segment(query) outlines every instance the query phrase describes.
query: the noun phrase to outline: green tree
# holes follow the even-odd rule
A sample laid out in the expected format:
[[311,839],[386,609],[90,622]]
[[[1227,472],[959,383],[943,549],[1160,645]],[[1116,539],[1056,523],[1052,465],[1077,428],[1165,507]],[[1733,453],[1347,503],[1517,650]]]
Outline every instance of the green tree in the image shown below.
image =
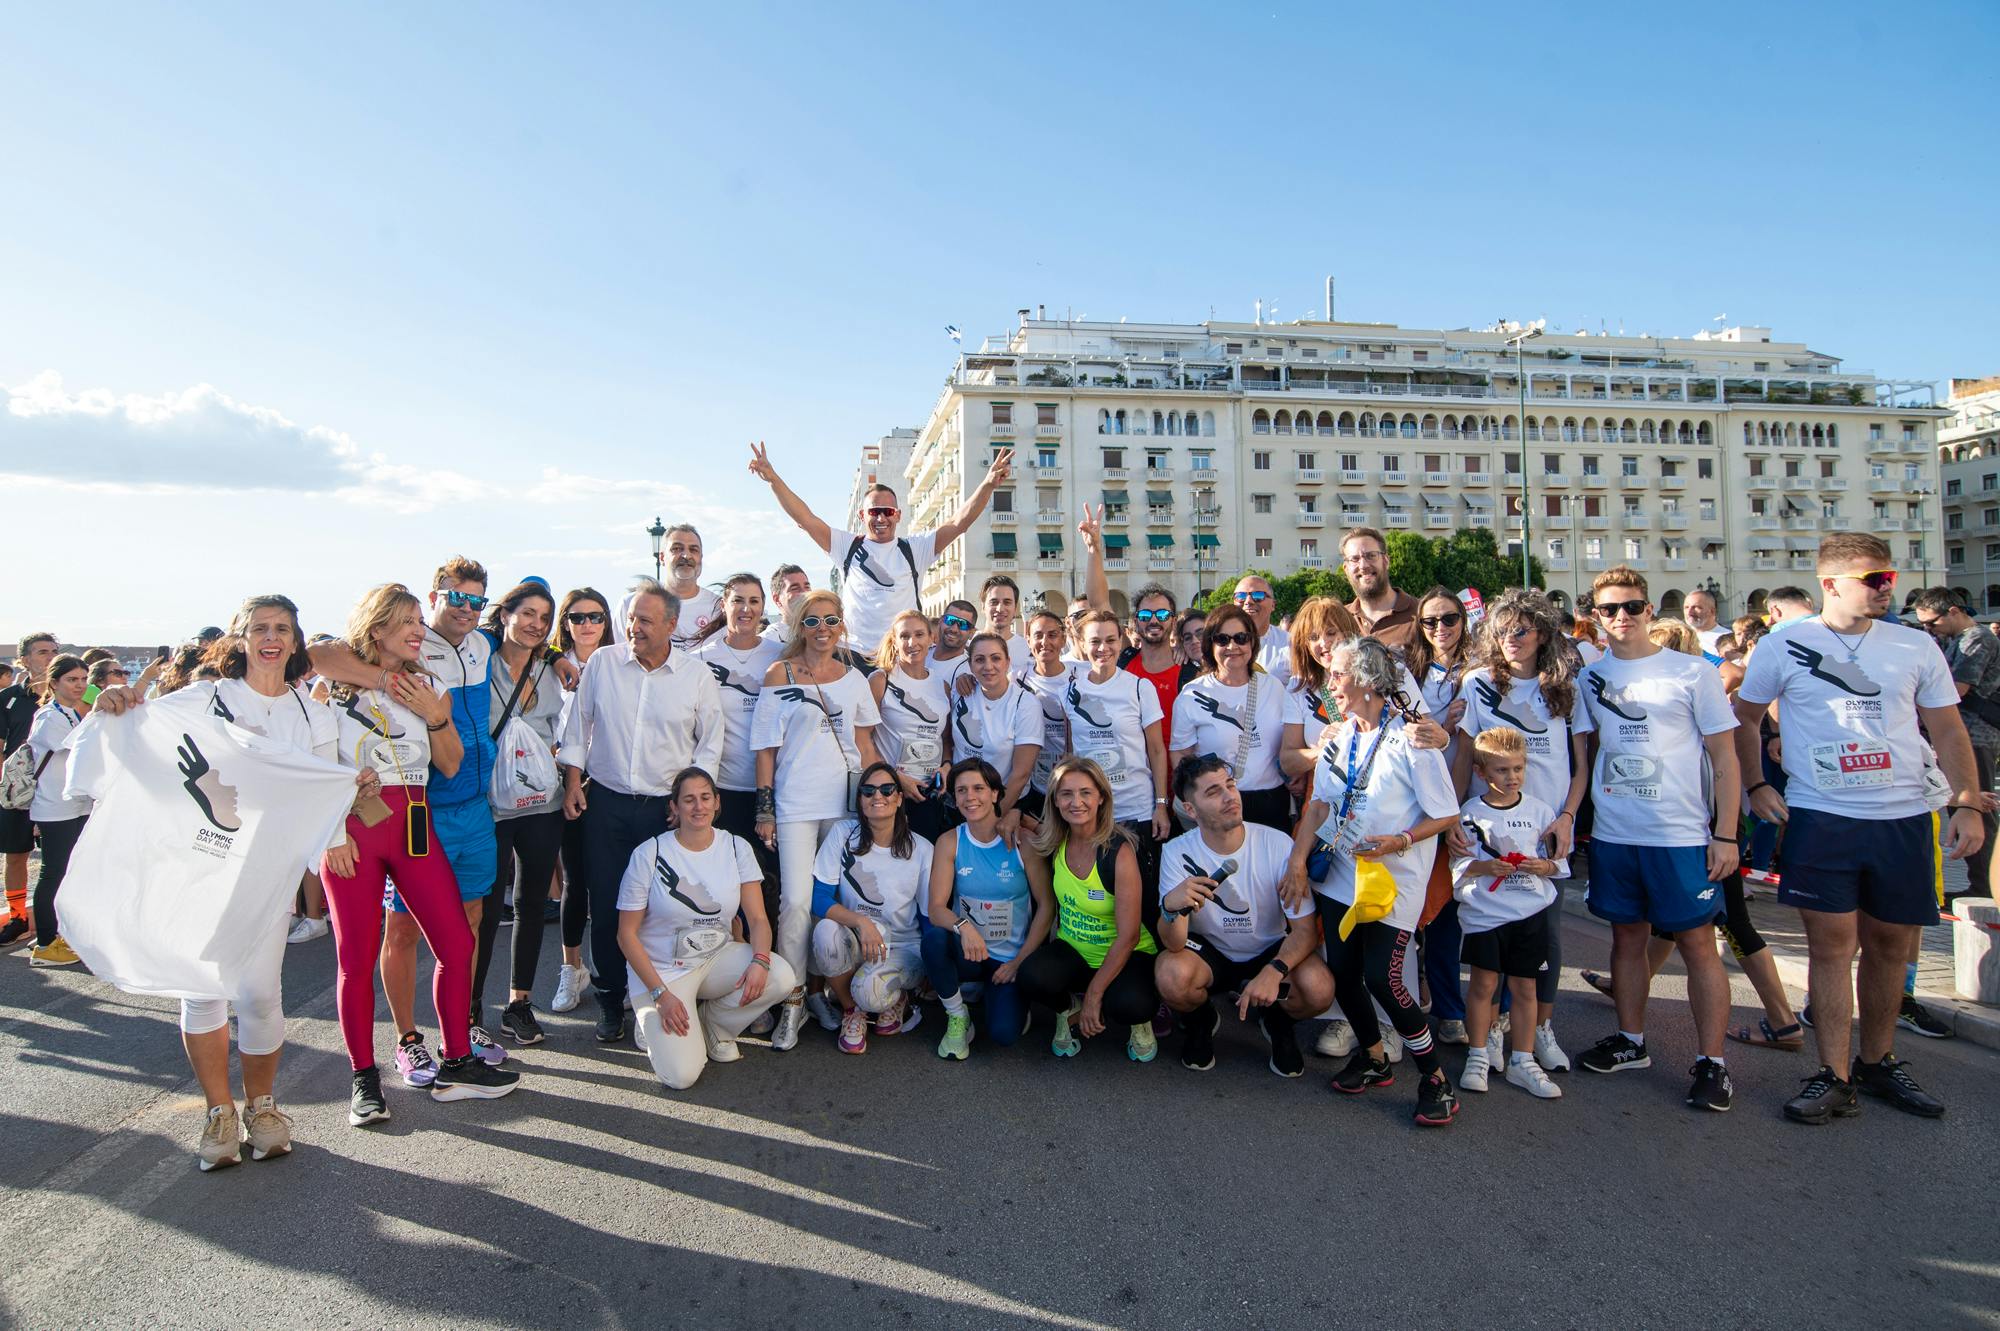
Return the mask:
[[[1485,527],[1455,531],[1451,537],[1438,543],[1434,568],[1438,582],[1455,592],[1466,587],[1475,588],[1488,600],[1507,588],[1520,585],[1520,565],[1518,556],[1510,557],[1500,551],[1493,532]],[[1538,587],[1546,585],[1539,561],[1530,556],[1531,585]]]
[[1438,542],[1413,532],[1393,530],[1386,533],[1385,542],[1390,579],[1395,587],[1412,595],[1419,594],[1437,583]]

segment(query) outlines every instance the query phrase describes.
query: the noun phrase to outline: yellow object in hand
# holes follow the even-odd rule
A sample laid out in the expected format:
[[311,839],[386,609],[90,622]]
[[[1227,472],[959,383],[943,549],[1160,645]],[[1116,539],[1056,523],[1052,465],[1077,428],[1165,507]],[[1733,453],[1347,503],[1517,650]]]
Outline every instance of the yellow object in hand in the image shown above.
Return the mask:
[[1355,898],[1338,924],[1338,936],[1343,941],[1348,938],[1357,924],[1381,920],[1389,914],[1395,905],[1397,891],[1394,879],[1388,868],[1375,860],[1357,859],[1355,863]]

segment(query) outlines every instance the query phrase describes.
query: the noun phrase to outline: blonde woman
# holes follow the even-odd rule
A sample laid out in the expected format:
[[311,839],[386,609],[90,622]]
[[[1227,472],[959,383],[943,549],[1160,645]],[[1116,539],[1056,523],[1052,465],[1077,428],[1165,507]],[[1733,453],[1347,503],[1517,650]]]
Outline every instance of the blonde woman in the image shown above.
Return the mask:
[[882,668],[868,680],[881,720],[875,737],[883,759],[895,767],[911,829],[928,840],[936,837],[946,823],[942,778],[951,761],[950,717],[951,705],[944,672],[930,669],[929,656],[933,636],[930,621],[918,611],[908,610],[896,614],[873,656]]

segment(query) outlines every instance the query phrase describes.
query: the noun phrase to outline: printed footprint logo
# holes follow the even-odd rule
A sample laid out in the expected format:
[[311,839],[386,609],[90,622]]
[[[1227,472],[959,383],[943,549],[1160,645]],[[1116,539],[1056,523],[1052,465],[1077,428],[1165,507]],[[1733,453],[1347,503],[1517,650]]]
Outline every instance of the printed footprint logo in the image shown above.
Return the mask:
[[720,914],[720,907],[712,901],[699,883],[689,883],[687,891],[683,891],[681,878],[662,856],[655,855],[655,869],[659,879],[672,898],[686,906],[696,914],[705,916]]
[[852,847],[844,847],[842,853],[842,876],[862,900],[879,908],[885,904],[874,871],[859,864]]
[[[1609,688],[1603,676],[1592,671],[1588,678],[1590,688],[1597,700],[1605,709],[1627,721],[1644,723],[1648,718],[1647,714],[1626,688]],[[1629,707],[1637,710],[1625,710]]]
[[[1530,719],[1510,713],[1502,708],[1502,693],[1495,685],[1483,678],[1475,680],[1475,692],[1482,705],[1499,720],[1527,734],[1547,734],[1547,727],[1535,725]],[[1598,696],[1603,700],[1601,685]]]
[[178,748],[179,768],[185,779],[182,785],[211,824],[222,831],[233,833],[241,830],[236,789],[221,780],[192,737],[184,733],[182,743]]

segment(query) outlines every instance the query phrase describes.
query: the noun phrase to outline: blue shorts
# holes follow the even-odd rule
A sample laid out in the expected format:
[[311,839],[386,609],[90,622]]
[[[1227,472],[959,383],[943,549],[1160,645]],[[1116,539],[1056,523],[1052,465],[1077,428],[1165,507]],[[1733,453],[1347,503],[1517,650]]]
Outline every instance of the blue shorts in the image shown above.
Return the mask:
[[[462,901],[480,900],[490,894],[498,874],[498,858],[495,825],[490,804],[483,798],[454,804],[429,806],[434,847],[443,852],[455,876]],[[385,907],[403,914],[408,910],[392,885],[385,893]]]
[[1927,926],[1938,924],[1943,881],[1936,814],[1924,813],[1897,819],[1862,819],[1792,806],[1779,853],[1779,902],[1799,909],[1828,913],[1862,912],[1884,923]]
[[1625,845],[1596,838],[1590,842],[1588,859],[1590,879],[1587,900],[1589,911],[1613,924],[1649,924],[1668,934],[1709,926],[1722,908],[1722,889],[1706,877],[1706,847],[1669,847]]

